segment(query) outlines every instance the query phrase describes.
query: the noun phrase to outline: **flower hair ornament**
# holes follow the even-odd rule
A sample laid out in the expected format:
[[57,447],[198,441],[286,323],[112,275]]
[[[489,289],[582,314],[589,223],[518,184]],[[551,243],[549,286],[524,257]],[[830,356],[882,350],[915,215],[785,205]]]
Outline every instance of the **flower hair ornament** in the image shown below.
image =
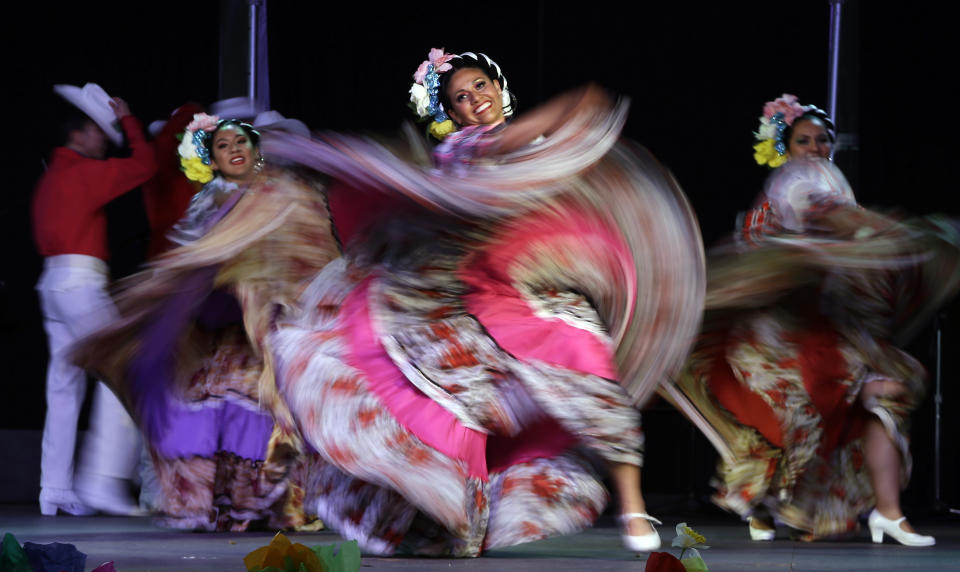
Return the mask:
[[796,120],[804,116],[813,116],[824,122],[831,140],[834,140],[833,130],[834,126],[826,112],[813,105],[800,106],[795,95],[784,94],[778,99],[765,103],[763,115],[760,119],[760,127],[754,135],[759,142],[754,145],[754,157],[757,163],[761,165],[767,164],[773,169],[782,165],[787,161],[787,142],[785,136],[787,129],[793,125]]
[[449,54],[442,49],[432,48],[428,55],[428,59],[421,63],[413,75],[414,81],[409,91],[411,107],[419,118],[431,120],[428,130],[431,135],[437,139],[442,140],[457,129],[455,125],[446,114],[440,98],[440,75],[455,69],[450,62],[457,59],[466,61],[467,65],[458,65],[457,67],[476,67],[494,72],[490,79],[497,80],[501,87],[504,116],[508,117],[512,115],[514,110],[513,95],[508,91],[506,79],[497,64],[483,53],[466,52],[459,55]]
[[796,95],[784,94],[778,99],[765,103],[763,114],[760,118],[760,125],[758,130],[754,135],[759,142],[754,145],[754,157],[759,165],[768,165],[772,168],[778,167],[786,162],[787,143],[784,139],[785,131],[798,118],[804,115],[806,109],[798,103]]
[[[182,135],[181,142],[177,150],[180,157],[180,165],[188,179],[205,184],[214,179],[210,147],[212,134],[219,128],[227,123],[239,126],[258,139],[259,133],[251,125],[233,119],[225,120],[218,117],[204,113],[199,113],[194,115],[193,119]],[[262,155],[257,160],[256,166],[258,170],[262,165]]]

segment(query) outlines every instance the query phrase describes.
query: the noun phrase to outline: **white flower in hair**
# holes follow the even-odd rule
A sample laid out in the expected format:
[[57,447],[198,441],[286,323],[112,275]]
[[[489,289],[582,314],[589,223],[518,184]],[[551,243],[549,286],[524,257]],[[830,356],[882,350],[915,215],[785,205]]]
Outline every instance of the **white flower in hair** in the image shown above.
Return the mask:
[[429,109],[430,105],[430,97],[427,88],[418,83],[411,84],[410,93],[410,101],[414,104],[416,113],[420,117],[426,117],[430,115]]
[[197,156],[196,147],[193,141],[192,134],[189,133],[184,136],[177,150],[179,156],[185,159],[189,159]]
[[769,118],[765,117],[761,117],[760,120],[761,124],[757,134],[757,140],[775,139],[777,136],[777,127],[770,122]]

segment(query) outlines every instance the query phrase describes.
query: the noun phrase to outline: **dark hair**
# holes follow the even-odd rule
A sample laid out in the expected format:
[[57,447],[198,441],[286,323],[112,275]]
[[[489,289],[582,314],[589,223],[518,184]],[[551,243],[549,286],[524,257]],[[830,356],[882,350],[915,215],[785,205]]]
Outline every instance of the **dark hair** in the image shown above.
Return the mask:
[[[447,93],[450,80],[457,70],[468,68],[478,69],[487,75],[492,80],[496,80],[502,89],[507,90],[507,84],[498,64],[482,53],[467,52],[456,56],[448,62],[453,68],[439,75],[439,99],[445,109],[450,109],[452,105]],[[513,92],[508,90],[510,103],[504,107],[504,115],[511,115],[517,110],[517,100]]]
[[832,144],[836,142],[835,131],[835,126],[825,111],[814,106],[806,106],[804,114],[794,120],[792,124],[787,126],[784,131],[782,140],[786,146],[789,142],[792,135],[793,126],[797,125],[800,121],[816,119],[821,121],[824,125],[829,139]]
[[204,146],[212,152],[212,145],[215,135],[221,130],[228,127],[236,127],[242,130],[250,140],[254,147],[259,146],[260,137],[260,133],[251,125],[238,119],[228,119],[226,120],[221,120],[217,125],[215,129],[208,133],[204,139]]
[[54,146],[64,146],[68,144],[72,133],[78,131],[83,131],[86,127],[88,123],[95,123],[90,117],[78,109],[73,108],[64,112],[57,122],[54,138],[51,142]]

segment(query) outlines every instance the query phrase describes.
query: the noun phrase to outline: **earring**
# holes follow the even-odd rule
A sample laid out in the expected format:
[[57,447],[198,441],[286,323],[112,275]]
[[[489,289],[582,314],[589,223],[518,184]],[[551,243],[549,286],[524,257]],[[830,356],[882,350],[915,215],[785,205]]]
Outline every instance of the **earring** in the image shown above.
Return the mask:
[[254,169],[256,173],[260,173],[265,165],[265,160],[262,154],[258,154],[258,156],[255,162]]

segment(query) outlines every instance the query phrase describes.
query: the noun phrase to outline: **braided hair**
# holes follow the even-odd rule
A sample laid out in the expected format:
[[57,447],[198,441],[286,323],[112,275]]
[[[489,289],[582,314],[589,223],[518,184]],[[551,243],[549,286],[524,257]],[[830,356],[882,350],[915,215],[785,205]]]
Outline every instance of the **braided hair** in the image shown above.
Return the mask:
[[478,69],[487,75],[490,79],[498,82],[502,91],[502,101],[504,117],[510,118],[515,112],[517,107],[517,99],[513,93],[508,90],[507,80],[503,75],[499,65],[483,53],[466,52],[456,56],[448,62],[453,68],[440,75],[440,86],[439,93],[440,101],[445,109],[449,109],[453,106],[446,92],[451,78],[458,69],[473,68]]

